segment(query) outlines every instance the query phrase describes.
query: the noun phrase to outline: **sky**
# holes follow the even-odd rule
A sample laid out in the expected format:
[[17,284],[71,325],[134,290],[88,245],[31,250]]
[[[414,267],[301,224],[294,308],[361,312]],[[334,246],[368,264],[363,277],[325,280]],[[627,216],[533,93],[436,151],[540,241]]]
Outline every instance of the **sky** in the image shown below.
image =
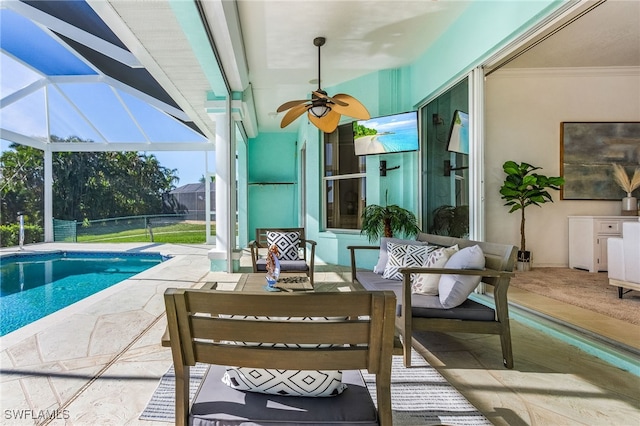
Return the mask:
[[[50,133],[62,137],[76,136],[84,140],[140,143],[142,150],[148,140],[166,143],[195,142],[205,143],[207,139],[152,107],[117,88],[109,87],[105,82],[79,84],[63,83],[48,86],[47,91],[42,87],[4,105],[0,111],[0,122],[3,128],[42,140]],[[179,181],[176,186],[199,182],[205,171],[205,152],[180,152],[157,151],[148,153],[156,156],[162,166],[178,170]],[[0,76],[0,99],[43,79],[42,75],[2,52],[0,58],[2,69]],[[210,155],[209,168],[213,173],[215,166],[214,155]],[[11,143],[1,139],[0,147],[3,152]]]
[[[172,169],[178,169],[178,174],[180,181],[175,185],[178,187],[191,183],[198,183],[205,172],[205,152],[166,152],[148,152],[154,155],[162,166]],[[209,164],[209,168],[213,173],[216,165],[210,157]]]

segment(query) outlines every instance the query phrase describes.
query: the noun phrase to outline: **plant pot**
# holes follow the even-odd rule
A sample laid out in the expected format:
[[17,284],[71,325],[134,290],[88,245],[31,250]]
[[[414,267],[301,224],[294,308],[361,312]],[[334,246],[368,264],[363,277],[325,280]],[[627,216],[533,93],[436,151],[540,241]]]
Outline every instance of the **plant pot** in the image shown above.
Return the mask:
[[531,263],[532,257],[531,252],[529,251],[525,251],[519,250],[517,253],[517,270],[520,271],[528,271],[532,269]]

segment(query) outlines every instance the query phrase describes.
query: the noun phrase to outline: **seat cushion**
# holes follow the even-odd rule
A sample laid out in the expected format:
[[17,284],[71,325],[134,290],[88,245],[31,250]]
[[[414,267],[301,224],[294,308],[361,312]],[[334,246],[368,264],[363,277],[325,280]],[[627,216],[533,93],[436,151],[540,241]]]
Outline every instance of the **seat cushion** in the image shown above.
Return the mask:
[[[288,271],[307,272],[309,268],[307,264],[304,260],[280,260],[280,271],[284,272]],[[256,264],[257,270],[266,272],[266,259],[257,259]]]
[[225,367],[212,365],[195,396],[190,413],[190,424],[194,426],[221,426],[278,424],[279,425],[378,425],[378,419],[375,406],[359,371],[349,370],[343,372],[343,381],[347,386],[343,393],[333,398],[296,397],[270,395],[240,391],[228,387],[220,380],[225,372]]
[[412,295],[412,316],[424,318],[440,318],[466,320],[487,321],[495,321],[495,311],[491,308],[475,301],[467,299],[461,304],[453,308],[446,308],[442,306],[438,296],[428,296],[417,294]]
[[401,292],[402,288],[402,281],[385,279],[380,275],[371,271],[356,271],[356,278],[361,285],[367,290],[371,291],[384,290],[390,290],[396,292],[397,300],[399,300],[398,296]]
[[[440,301],[439,295],[432,295],[412,294],[412,316],[428,318],[445,318],[484,321],[491,321],[495,320],[495,311],[489,307],[471,300],[467,299],[461,304],[453,308],[445,308]],[[382,278],[380,275],[370,271],[357,271],[356,278],[361,285],[367,290],[387,290],[392,291],[396,294],[396,298],[398,305],[397,313],[400,314],[402,298],[402,282]]]

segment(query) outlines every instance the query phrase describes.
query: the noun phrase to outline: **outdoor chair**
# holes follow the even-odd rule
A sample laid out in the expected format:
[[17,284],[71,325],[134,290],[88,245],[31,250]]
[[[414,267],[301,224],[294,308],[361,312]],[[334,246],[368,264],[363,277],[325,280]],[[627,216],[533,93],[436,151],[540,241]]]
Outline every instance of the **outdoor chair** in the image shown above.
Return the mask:
[[[167,319],[176,380],[175,395],[176,406],[175,417],[177,425],[311,424],[316,425],[392,425],[390,385],[396,299],[392,292],[253,293],[171,288],[165,291]],[[197,363],[212,364],[189,407],[190,369]],[[327,383],[333,386],[335,396],[289,396],[304,386],[311,395],[324,390]],[[360,371],[364,369],[375,376],[375,404]]]
[[[308,274],[312,287],[314,283],[314,266],[316,241],[305,239],[305,232],[304,228],[256,228],[256,239],[249,242],[254,273],[262,272],[266,272],[266,251],[271,244],[275,244],[278,248],[280,254],[279,258],[280,268],[280,272],[303,272]],[[311,249],[307,258],[307,245]]]

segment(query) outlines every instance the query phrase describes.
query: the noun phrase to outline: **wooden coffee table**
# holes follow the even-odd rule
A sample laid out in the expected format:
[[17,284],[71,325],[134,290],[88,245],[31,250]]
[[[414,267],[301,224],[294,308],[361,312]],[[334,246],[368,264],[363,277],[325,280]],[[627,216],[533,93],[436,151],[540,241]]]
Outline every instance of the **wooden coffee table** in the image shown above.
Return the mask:
[[[275,287],[280,290],[289,292],[298,291],[313,291],[314,289],[308,277],[305,273],[284,273],[281,274]],[[266,273],[262,272],[263,273],[252,273],[242,274],[234,290],[235,291],[246,291],[255,292],[268,291],[265,289],[266,283]]]
[[[314,291],[314,287],[312,286],[308,276],[304,273],[287,273],[281,274],[276,286],[281,291],[291,292],[298,291]],[[260,273],[252,273],[242,274],[233,291],[256,292],[266,292],[266,272]],[[161,339],[161,345],[164,347],[171,347],[170,342],[168,329],[166,329]],[[199,288],[206,290],[215,290],[217,286],[217,282],[207,282]]]

